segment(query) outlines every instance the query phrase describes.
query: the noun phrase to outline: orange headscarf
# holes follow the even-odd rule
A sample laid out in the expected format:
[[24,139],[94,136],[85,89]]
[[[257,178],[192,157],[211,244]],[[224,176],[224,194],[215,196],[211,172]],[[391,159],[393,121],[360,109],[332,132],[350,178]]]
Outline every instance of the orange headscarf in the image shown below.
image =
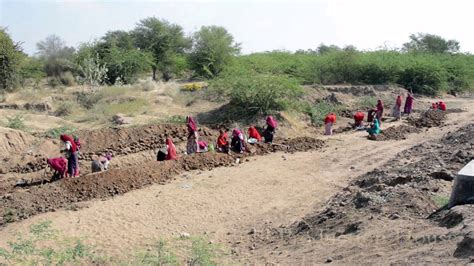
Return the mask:
[[248,130],[249,138],[254,138],[258,140],[260,142],[262,137],[261,136],[256,128],[252,126],[251,128],[250,126]]
[[166,141],[166,145],[168,146],[167,151],[166,161],[167,160],[177,160],[178,158],[175,146],[173,143],[171,138],[167,138]]

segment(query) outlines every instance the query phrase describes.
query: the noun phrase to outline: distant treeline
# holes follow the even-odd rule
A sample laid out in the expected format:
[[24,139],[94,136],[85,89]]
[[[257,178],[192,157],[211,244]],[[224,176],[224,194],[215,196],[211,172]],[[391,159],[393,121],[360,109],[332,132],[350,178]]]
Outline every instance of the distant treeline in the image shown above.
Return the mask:
[[[329,46],[322,44],[315,49],[295,52],[277,51],[240,55],[240,46],[225,28],[217,26],[204,26],[190,36],[185,35],[181,26],[153,17],[140,20],[132,31],[110,31],[96,41],[82,44],[78,47],[67,47],[60,37],[52,35],[37,44],[38,52],[34,57],[28,56],[22,52],[21,44],[13,42],[6,29],[0,29],[0,91],[8,91],[23,86],[32,85],[37,86],[40,80],[47,78],[51,86],[81,84],[94,86],[99,85],[127,84],[134,83],[140,74],[149,73],[154,80],[186,79],[193,78],[209,80],[212,88],[219,89],[222,95],[234,95],[238,93],[246,93],[257,96],[261,94],[261,88],[262,84],[280,83],[290,87],[303,84],[399,84],[416,93],[433,95],[443,91],[454,93],[474,87],[474,55],[459,52],[460,44],[454,40],[446,40],[439,36],[428,34],[411,35],[408,42],[399,49],[371,51],[359,51],[356,47],[348,46],[343,48],[333,45]],[[285,95],[285,88],[281,88],[281,92]],[[277,103],[266,105],[281,106]]]

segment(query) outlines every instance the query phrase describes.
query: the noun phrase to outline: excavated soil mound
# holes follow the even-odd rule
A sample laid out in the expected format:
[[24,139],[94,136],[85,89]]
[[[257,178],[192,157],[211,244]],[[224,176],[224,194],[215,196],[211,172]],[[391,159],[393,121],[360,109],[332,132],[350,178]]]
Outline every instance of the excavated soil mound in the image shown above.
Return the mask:
[[21,131],[0,127],[0,158],[5,157],[11,153],[18,153],[22,152],[30,146],[36,139],[35,137],[27,133]]
[[[232,165],[236,163],[236,158],[250,156],[253,153],[238,154],[226,154],[211,152],[198,154],[182,157],[177,161],[169,161],[161,162],[151,161],[135,166],[123,169],[112,169],[108,171],[91,174],[75,178],[65,179],[37,186],[28,187],[24,189],[20,188],[12,190],[7,194],[0,195],[0,226],[10,222],[18,221],[43,212],[47,212],[73,205],[74,203],[98,198],[105,198],[123,193],[155,183],[164,183],[183,171],[196,170],[207,170],[217,167]],[[280,144],[276,145],[266,144],[258,144],[251,147],[254,154],[264,154],[269,152],[282,151],[288,152],[303,151],[320,148],[324,145],[323,141],[306,137],[285,140]]]
[[[93,130],[82,130],[75,133],[80,139],[82,144],[79,161],[90,161],[95,156],[110,152],[115,156],[132,154],[148,150],[152,150],[163,147],[166,138],[171,137],[175,144],[179,145],[182,142],[186,141],[187,133],[186,125],[164,124],[125,128],[108,128]],[[5,169],[5,171],[22,174],[36,172],[44,169],[47,167],[45,154],[33,154],[29,161],[18,164],[11,163],[9,169]],[[27,142],[29,135],[19,132],[17,137],[7,134],[5,138],[8,142],[5,146],[14,148],[18,146],[15,151],[19,150],[23,151],[31,141]],[[201,139],[207,141],[213,140],[217,138],[217,133],[207,128],[202,128],[200,132]]]
[[441,111],[437,110],[428,110],[421,114],[419,118],[415,118],[411,117],[408,118],[408,122],[412,125],[419,128],[426,127],[430,128],[431,127],[438,127],[442,126],[444,121],[446,118],[446,112]]
[[[396,156],[397,160],[392,161],[379,168],[384,170],[375,170],[360,177],[330,199],[324,209],[309,215],[291,226],[291,235],[306,234],[315,239],[319,239],[321,235],[328,235],[336,237],[347,234],[356,234],[370,226],[371,220],[390,219],[388,220],[405,219],[412,222],[418,219],[425,220],[437,207],[433,195],[442,191],[444,195],[449,193],[454,174],[467,163],[474,158],[474,123],[447,135],[439,141],[418,145],[401,153]],[[433,226],[438,226],[438,222],[433,221]],[[413,158],[418,159],[413,162]]]
[[[154,149],[162,147],[166,138],[171,137],[175,143],[186,141],[187,135],[187,130],[185,125],[164,124],[158,125],[150,125],[137,127],[123,128],[110,128],[88,131],[80,131],[75,134],[81,139],[82,147],[81,146],[82,159],[90,160],[95,155],[100,155],[106,152],[111,152],[115,155],[123,155],[140,152],[141,151]],[[217,133],[207,128],[201,128],[200,135],[203,140],[207,140],[217,138]]]
[[406,139],[406,135],[408,134],[415,133],[419,133],[421,130],[418,128],[411,126],[405,125],[401,125],[396,127],[392,127],[385,129],[378,135],[376,139],[377,141],[396,140],[402,140]]

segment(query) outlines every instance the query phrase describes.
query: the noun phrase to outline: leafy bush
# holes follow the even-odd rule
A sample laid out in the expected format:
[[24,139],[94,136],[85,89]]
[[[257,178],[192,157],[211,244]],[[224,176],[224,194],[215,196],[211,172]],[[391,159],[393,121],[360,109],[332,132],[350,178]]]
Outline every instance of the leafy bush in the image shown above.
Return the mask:
[[24,123],[24,119],[23,115],[19,114],[12,117],[7,117],[7,119],[8,121],[6,126],[9,128],[13,129],[24,130],[26,127]]
[[18,43],[14,43],[13,41],[7,33],[6,30],[0,27],[0,91],[6,90],[11,91],[16,88],[18,84],[20,68],[20,64],[23,58],[20,45]]
[[108,70],[105,63],[100,62],[100,60],[97,54],[93,55],[91,50],[87,46],[83,46],[79,52],[80,54],[76,57],[76,61],[80,74],[79,79],[80,83],[91,86],[97,86],[102,84],[106,82],[107,78],[107,72]]
[[293,101],[302,94],[302,89],[298,84],[296,80],[280,75],[267,75],[247,73],[238,73],[231,71],[222,77],[210,83],[212,93],[228,98],[231,104],[239,107],[245,110],[245,112],[255,114],[260,113],[264,114],[273,111],[278,111],[287,109]]
[[353,49],[331,49],[323,53],[307,52],[290,53],[278,51],[254,54],[237,57],[232,67],[254,73],[270,75],[285,75],[295,79],[301,84],[336,84],[341,83],[364,84],[385,84],[398,83],[417,93],[434,94],[444,90],[457,91],[462,91],[474,86],[474,56],[466,54],[431,54],[403,53],[396,51],[359,52]]
[[403,70],[400,76],[399,83],[408,89],[416,93],[431,95],[435,95],[440,90],[444,90],[447,86],[447,78],[446,73],[440,66],[429,63],[417,63]]
[[325,118],[327,114],[332,113],[330,112],[337,113],[341,108],[341,106],[324,102],[319,102],[314,105],[309,107],[308,112],[311,118],[312,123],[316,126],[320,126],[323,125],[324,119]]

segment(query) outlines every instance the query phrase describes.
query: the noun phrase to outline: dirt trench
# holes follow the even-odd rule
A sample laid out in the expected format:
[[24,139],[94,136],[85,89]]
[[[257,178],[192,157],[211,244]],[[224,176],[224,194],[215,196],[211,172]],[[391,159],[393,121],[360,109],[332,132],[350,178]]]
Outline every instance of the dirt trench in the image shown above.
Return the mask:
[[94,199],[111,197],[155,183],[164,183],[184,171],[197,170],[206,170],[218,167],[235,165],[238,157],[242,162],[247,156],[261,155],[277,151],[290,152],[313,150],[319,149],[324,146],[324,141],[305,137],[292,139],[284,140],[279,145],[263,144],[251,146],[250,152],[243,154],[226,154],[213,152],[183,156],[177,161],[168,161],[162,162],[148,161],[138,165],[121,169],[112,169],[108,171],[86,175],[76,178],[69,178],[37,186],[29,187],[25,189],[19,188],[2,192],[0,200],[0,211],[3,215],[0,219],[0,226],[30,217],[39,213],[50,212],[62,208],[74,207],[75,203]]

